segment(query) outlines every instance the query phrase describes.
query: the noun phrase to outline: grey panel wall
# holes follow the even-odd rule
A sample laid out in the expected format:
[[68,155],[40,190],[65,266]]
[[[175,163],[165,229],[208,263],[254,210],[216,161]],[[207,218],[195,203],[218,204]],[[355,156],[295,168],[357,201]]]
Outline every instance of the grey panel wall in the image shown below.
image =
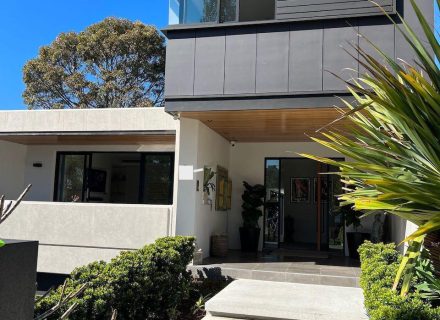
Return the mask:
[[250,32],[241,33],[234,30],[227,31],[226,40],[225,69],[225,79],[224,94],[255,93],[256,71],[257,39],[257,35],[254,27]]
[[[209,28],[189,32],[185,30],[168,31],[169,42],[167,51],[166,98],[174,102],[188,98],[231,99],[253,99],[257,97],[270,96],[281,99],[285,96],[318,95],[346,92],[346,85],[329,72],[332,72],[347,80],[357,76],[358,71],[363,73],[364,69],[359,67],[358,63],[343,50],[350,49],[350,44],[358,44],[372,54],[379,57],[365,40],[357,36],[358,32],[367,37],[391,56],[409,61],[413,59],[412,52],[387,18],[382,16],[348,19],[295,22],[245,26],[239,25]],[[400,0],[398,9],[409,23],[415,26],[416,32],[420,33],[415,14],[408,0]],[[433,4],[431,0],[421,0],[416,2],[428,16],[428,20],[433,23]]]
[[180,34],[178,37],[171,39],[168,43],[166,54],[166,72],[165,83],[166,95],[170,96],[193,95],[194,81],[195,42],[195,32],[189,32]]
[[289,79],[289,92],[301,91],[321,91],[323,88],[323,70],[322,66],[323,56],[323,29],[321,24],[318,24],[315,29],[298,30],[293,27],[290,33],[290,48]]
[[[354,77],[357,77],[358,67],[358,62],[347,53],[344,49],[349,51],[353,54],[356,54],[350,45],[358,45],[358,27],[354,26],[352,27],[343,24],[330,28],[324,28],[323,55],[323,66],[324,70],[323,75],[323,91],[334,91],[343,90],[346,88],[346,84],[335,76],[336,74],[344,80],[349,80]],[[389,40],[393,41],[393,38]]]
[[[370,23],[366,22],[359,25],[359,32],[361,35],[359,42],[360,47],[367,53],[382,63],[386,60],[372,47],[369,41],[380,48],[385,53],[390,57],[393,58],[395,57],[395,41],[390,41],[387,39],[393,39],[395,31],[394,26],[388,23],[384,20],[377,23]],[[364,67],[360,64],[359,69],[360,76],[366,72]]]
[[[368,0],[276,0],[276,20],[295,20],[314,19],[338,17],[343,17],[358,16],[376,14],[380,14],[383,12],[375,4]],[[381,5],[383,9],[389,13],[395,13],[395,0],[376,0],[377,3]]]
[[277,29],[272,32],[261,32],[257,33],[257,60],[256,83],[256,93],[288,92],[289,57],[289,28],[286,28],[281,31]]
[[211,35],[209,32],[199,31],[196,34],[195,59],[194,70],[194,95],[209,95],[222,94],[224,93],[225,63],[225,36],[224,32],[219,35]]

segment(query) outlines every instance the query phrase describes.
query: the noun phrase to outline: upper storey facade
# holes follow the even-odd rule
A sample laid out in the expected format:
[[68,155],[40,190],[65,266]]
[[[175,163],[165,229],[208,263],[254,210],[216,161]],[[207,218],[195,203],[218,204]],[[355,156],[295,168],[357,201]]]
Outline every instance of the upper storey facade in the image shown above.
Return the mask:
[[[377,0],[382,9],[367,0],[170,0],[169,25],[164,31],[169,39],[166,64],[166,110],[172,112],[185,111],[289,108],[330,106],[334,103],[334,96],[346,93],[346,85],[332,73],[347,80],[363,72],[362,67],[344,49],[354,54],[353,45],[357,45],[374,54],[373,50],[365,39],[366,37],[390,56],[408,61],[412,61],[412,52],[401,35],[382,10],[394,17],[399,13],[415,28],[416,32],[421,32],[416,17],[409,0]],[[419,0],[418,4],[433,24],[434,16],[434,4],[432,0]]]

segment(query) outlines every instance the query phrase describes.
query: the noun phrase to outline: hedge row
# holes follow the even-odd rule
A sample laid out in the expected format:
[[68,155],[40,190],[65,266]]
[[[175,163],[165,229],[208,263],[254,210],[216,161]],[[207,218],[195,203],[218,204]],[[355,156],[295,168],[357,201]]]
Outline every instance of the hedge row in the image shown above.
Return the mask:
[[[118,315],[117,320],[132,319],[179,319],[179,308],[183,300],[187,298],[190,290],[191,277],[186,268],[192,259],[195,239],[191,237],[169,237],[157,240],[154,244],[148,245],[138,251],[123,252],[109,263],[97,262],[75,269],[68,280],[67,293],[77,290],[84,283],[90,284],[80,297],[72,302],[77,302],[78,306],[73,313],[69,316],[69,320],[81,320],[85,319],[96,320],[109,320],[113,309],[117,309]],[[35,312],[38,315],[49,309],[57,303],[61,294],[61,287],[46,297],[37,304]],[[55,314],[49,319],[57,319],[64,310]]]
[[361,261],[361,276],[360,283],[364,293],[365,305],[368,314],[371,320],[440,320],[440,308],[432,308],[430,304],[421,299],[417,293],[410,293],[407,297],[402,297],[396,292],[391,290],[398,267],[402,256],[396,249],[394,244],[373,244],[370,242],[365,242],[359,249]]

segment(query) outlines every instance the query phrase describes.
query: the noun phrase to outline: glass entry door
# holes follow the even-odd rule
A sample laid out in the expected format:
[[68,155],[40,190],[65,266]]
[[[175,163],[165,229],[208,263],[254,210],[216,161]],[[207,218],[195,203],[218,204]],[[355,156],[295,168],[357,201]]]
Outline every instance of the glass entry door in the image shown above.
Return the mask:
[[281,163],[280,159],[266,159],[265,164],[265,186],[266,190],[264,212],[264,248],[278,248],[281,240],[282,205],[283,201],[282,200],[283,196],[281,192],[281,179],[280,181],[281,173],[280,169]]

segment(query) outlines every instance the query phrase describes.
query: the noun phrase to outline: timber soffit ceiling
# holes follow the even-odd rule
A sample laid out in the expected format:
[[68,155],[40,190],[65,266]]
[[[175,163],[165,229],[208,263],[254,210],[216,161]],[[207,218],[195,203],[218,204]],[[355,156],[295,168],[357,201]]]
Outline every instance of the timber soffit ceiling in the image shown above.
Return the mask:
[[[194,112],[182,112],[180,117],[195,119],[199,120],[207,126],[218,133],[229,141],[250,142],[300,142],[311,141],[309,136],[318,136],[317,130],[327,125],[340,116],[340,112],[334,108],[318,108],[314,109],[294,109],[260,110],[226,111]],[[334,130],[347,130],[347,121],[341,121],[334,124],[331,128]]]

